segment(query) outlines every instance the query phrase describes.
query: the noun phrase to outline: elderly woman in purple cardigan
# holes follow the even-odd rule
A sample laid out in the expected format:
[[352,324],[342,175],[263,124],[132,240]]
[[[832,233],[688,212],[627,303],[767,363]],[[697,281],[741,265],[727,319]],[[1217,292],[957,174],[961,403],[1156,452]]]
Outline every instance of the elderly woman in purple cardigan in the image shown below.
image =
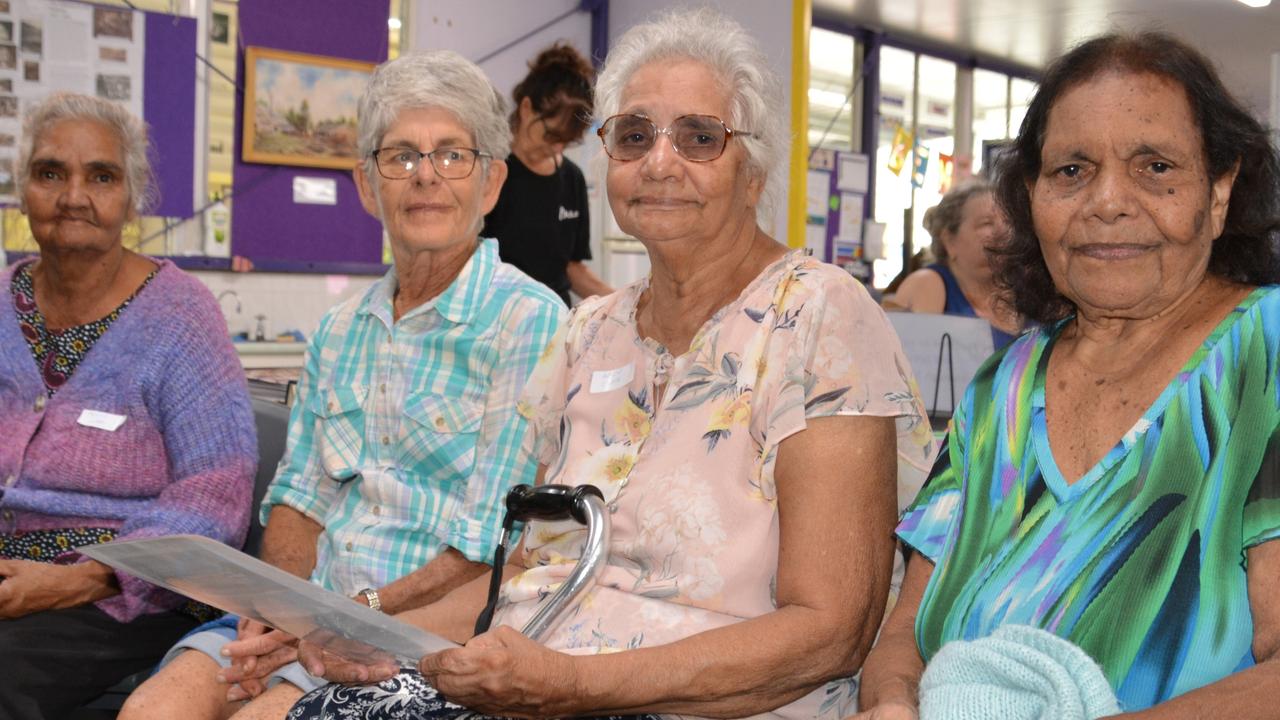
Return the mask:
[[114,103],[81,95],[57,94],[33,107],[26,116],[17,181],[21,203],[40,251],[38,258],[18,261],[0,276],[10,309],[0,312],[0,670],[0,717],[59,718],[132,672],[149,666],[196,621],[179,609],[179,597],[78,555],[75,547],[114,539],[196,532],[238,547],[246,533],[256,459],[256,438],[245,382],[215,300],[201,284],[166,261],[156,261],[122,248],[122,227],[144,211],[152,197],[145,125]]

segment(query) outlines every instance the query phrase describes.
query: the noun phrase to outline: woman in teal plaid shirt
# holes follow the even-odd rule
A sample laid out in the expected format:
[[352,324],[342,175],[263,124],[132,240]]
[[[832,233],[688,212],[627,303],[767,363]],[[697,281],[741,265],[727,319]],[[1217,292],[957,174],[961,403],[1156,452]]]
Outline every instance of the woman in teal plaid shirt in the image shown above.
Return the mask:
[[[494,206],[505,177],[510,135],[503,101],[476,65],[449,51],[404,56],[377,69],[359,105],[359,164],[353,174],[363,205],[388,230],[394,261],[391,271],[363,294],[332,308],[311,340],[284,459],[262,505],[264,560],[391,614],[424,605],[487,571],[501,523],[501,501],[512,484],[533,482],[537,464],[521,443],[528,422],[514,411],[522,387],[567,311],[555,293],[499,260],[496,240],[478,238],[484,215]],[[295,640],[255,623],[231,619],[188,637],[170,652],[163,670],[132,695],[121,717],[282,717],[297,698],[319,685],[295,663]]]

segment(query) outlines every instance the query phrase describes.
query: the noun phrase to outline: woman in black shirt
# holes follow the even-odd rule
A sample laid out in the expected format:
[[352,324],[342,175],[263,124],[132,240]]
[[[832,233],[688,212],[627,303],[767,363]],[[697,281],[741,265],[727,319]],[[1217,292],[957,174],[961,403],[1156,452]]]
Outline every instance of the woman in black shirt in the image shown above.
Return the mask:
[[552,289],[569,305],[571,289],[581,298],[613,292],[583,261],[591,259],[586,184],[581,169],[562,155],[566,147],[580,142],[587,128],[592,110],[593,66],[570,45],[557,43],[531,60],[529,73],[512,91],[516,106],[511,118],[513,137],[511,154],[507,159],[509,174],[495,208],[487,215],[481,236],[497,238],[501,258]]

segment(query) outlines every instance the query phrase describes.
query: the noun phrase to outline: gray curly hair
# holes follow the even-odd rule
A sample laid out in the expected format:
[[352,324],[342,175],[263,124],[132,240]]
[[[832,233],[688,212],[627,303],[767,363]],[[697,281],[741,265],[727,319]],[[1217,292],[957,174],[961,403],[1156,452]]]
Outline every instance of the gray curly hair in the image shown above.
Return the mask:
[[600,121],[618,113],[624,89],[632,76],[645,65],[660,60],[686,58],[709,66],[730,94],[730,127],[752,133],[750,137],[736,136],[732,142],[741,142],[746,152],[747,168],[765,177],[766,185],[757,210],[757,219],[766,225],[771,221],[780,195],[781,173],[775,172],[790,146],[777,109],[783,106],[780,82],[755,39],[737,22],[712,8],[669,10],[650,22],[631,27],[611,49],[596,84],[596,111]]
[[16,181],[17,193],[24,211],[26,202],[21,199],[30,180],[32,155],[40,136],[54,125],[63,121],[90,121],[100,123],[114,132],[117,137],[124,162],[124,173],[131,206],[136,215],[141,216],[154,207],[159,200],[149,156],[150,149],[147,124],[118,103],[87,95],[67,92],[57,92],[32,106],[25,112]]
[[[376,170],[368,158],[378,148],[387,129],[404,109],[432,107],[448,110],[473,135],[477,148],[493,158],[505,159],[510,151],[511,136],[505,101],[480,68],[454,51],[438,50],[406,54],[377,67],[359,101],[357,122],[358,132],[357,147],[367,177],[376,188]],[[481,166],[487,173],[489,164],[486,159]]]

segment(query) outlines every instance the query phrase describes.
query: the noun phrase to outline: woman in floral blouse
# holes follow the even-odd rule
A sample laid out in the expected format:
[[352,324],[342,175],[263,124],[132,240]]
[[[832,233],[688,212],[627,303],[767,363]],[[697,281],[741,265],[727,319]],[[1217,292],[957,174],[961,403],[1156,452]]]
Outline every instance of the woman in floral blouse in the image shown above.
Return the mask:
[[778,125],[776,86],[756,45],[735,22],[706,10],[673,14],[631,30],[613,50],[597,87],[611,205],[620,227],[646,244],[653,270],[647,279],[580,306],[541,359],[521,405],[544,482],[598,485],[612,513],[611,557],[598,583],[539,645],[518,633],[545,595],[573,570],[586,530],[572,522],[532,522],[510,565],[493,631],[471,639],[471,625],[484,600],[484,580],[461,589],[441,602],[402,617],[467,645],[422,658],[419,675],[348,665],[308,647],[303,654],[310,670],[340,681],[383,680],[378,686],[324,688],[303,699],[290,717],[449,717],[465,707],[480,713],[548,717],[645,714],[709,716],[840,717],[852,709],[853,681],[879,627],[890,585],[897,483],[917,487],[932,458],[931,436],[905,360],[888,322],[861,286],[836,267],[815,261],[771,238],[757,218],[768,205],[770,172],[784,154],[785,130]]

